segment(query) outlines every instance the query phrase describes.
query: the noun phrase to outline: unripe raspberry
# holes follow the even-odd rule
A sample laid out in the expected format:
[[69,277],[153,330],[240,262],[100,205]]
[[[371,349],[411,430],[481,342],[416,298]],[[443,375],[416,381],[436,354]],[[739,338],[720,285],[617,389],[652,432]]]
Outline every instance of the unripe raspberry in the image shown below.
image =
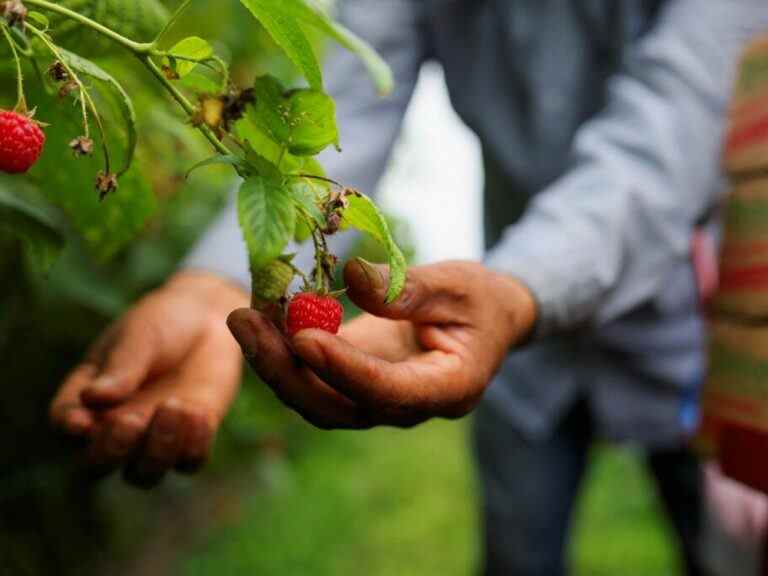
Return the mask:
[[278,259],[263,267],[252,272],[252,295],[254,307],[258,307],[265,304],[275,303],[285,296],[295,274],[293,267],[289,263]]
[[289,304],[286,319],[286,332],[291,337],[304,329],[319,329],[334,334],[338,333],[343,317],[343,307],[335,297],[308,292],[296,294]]
[[38,160],[42,152],[46,137],[39,125],[27,116],[14,112],[0,110],[0,172],[15,174],[27,172]]

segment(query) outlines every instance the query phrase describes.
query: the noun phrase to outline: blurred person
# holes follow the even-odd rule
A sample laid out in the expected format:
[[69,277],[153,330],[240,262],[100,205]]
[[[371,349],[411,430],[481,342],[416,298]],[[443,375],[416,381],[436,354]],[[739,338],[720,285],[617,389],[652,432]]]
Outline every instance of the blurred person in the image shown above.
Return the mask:
[[[483,495],[484,574],[553,575],[565,573],[565,548],[574,501],[588,464],[590,447],[598,438],[646,447],[647,461],[679,539],[687,574],[701,574],[702,471],[684,441],[695,422],[695,396],[702,379],[704,326],[700,315],[690,247],[695,228],[711,220],[722,188],[719,160],[728,101],[740,52],[752,36],[768,28],[768,7],[763,0],[539,0],[349,0],[340,2],[340,18],[380,50],[393,67],[399,85],[391,98],[378,100],[356,58],[341,52],[328,59],[328,90],[337,100],[345,153],[324,158],[329,175],[346,184],[371,192],[384,170],[422,64],[432,58],[443,64],[454,107],[482,141],[486,177],[485,225],[488,254],[482,263],[454,262],[411,268],[402,298],[385,307],[386,269],[354,260],[344,271],[351,299],[367,313],[344,327],[339,337],[316,331],[301,332],[290,343],[259,313],[242,309],[229,316],[229,325],[247,359],[282,401],[320,428],[364,429],[379,425],[412,426],[433,417],[459,418],[476,407],[475,445]],[[54,422],[69,433],[90,437],[89,457],[95,467],[122,468],[130,481],[151,486],[170,469],[192,470],[204,462],[216,429],[236,393],[241,369],[241,351],[223,324],[228,312],[247,305],[248,270],[234,209],[231,205],[189,258],[185,270],[139,303],[102,338],[62,387],[50,409]],[[346,240],[339,238],[334,250],[343,254]]]

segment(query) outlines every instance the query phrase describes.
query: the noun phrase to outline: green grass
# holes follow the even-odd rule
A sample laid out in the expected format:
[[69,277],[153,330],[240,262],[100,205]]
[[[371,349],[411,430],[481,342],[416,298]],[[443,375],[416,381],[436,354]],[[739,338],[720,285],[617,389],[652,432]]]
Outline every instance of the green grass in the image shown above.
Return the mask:
[[[411,431],[380,430],[368,433],[321,433],[295,423],[288,437],[287,453],[255,474],[253,493],[245,500],[239,517],[220,528],[182,559],[185,576],[222,576],[250,574],[262,576],[336,576],[357,575],[376,576],[473,575],[477,559],[476,493],[466,435],[466,423],[435,422]],[[676,575],[676,556],[653,489],[636,457],[630,452],[601,448],[595,451],[592,468],[577,512],[574,544],[571,553],[577,576],[621,575]]]

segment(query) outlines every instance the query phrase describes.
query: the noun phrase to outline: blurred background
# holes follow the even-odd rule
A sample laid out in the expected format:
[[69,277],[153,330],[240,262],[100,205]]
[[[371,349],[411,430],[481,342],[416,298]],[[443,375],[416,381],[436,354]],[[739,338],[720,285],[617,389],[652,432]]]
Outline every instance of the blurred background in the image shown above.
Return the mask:
[[[70,245],[46,276],[35,270],[15,239],[0,232],[0,378],[4,395],[0,408],[0,565],[1,575],[275,575],[463,575],[472,574],[477,555],[478,523],[475,513],[475,482],[467,439],[468,422],[436,422],[409,432],[382,430],[363,434],[318,432],[285,410],[250,376],[219,437],[212,463],[198,477],[170,477],[161,488],[145,493],[125,486],[119,478],[95,479],[84,476],[76,465],[77,448],[50,433],[46,418],[47,401],[65,374],[100,330],[140,295],[158,285],[168,276],[220,207],[233,181],[226,170],[202,170],[185,183],[185,169],[208,153],[205,146],[182,122],[143,74],[95,43],[91,53],[128,86],[143,124],[138,173],[119,193],[147,195],[138,241],[106,236],[87,245]],[[482,241],[480,209],[482,174],[477,143],[451,112],[439,67],[427,65],[380,194],[415,262],[427,262],[450,258],[480,258]],[[577,515],[575,535],[570,552],[577,576],[677,574],[678,560],[655,494],[633,450],[598,447]],[[210,10],[191,11],[178,32],[206,29],[208,37],[223,39],[219,49],[233,62],[236,78],[245,83],[264,70],[290,77],[290,68],[262,33],[234,24],[244,18],[235,0],[219,0],[214,19]],[[49,144],[39,172],[48,178],[31,177],[28,193],[56,198],[62,209],[80,193],[91,194],[90,166],[72,164],[61,150],[75,117],[49,96],[34,99],[40,118],[50,118]],[[0,105],[12,105],[12,72],[0,50]],[[59,39],[87,50],[88,40],[75,36]],[[426,209],[436,196],[442,201],[439,218]],[[32,76],[29,93],[44,94]],[[372,260],[377,256],[367,244],[360,247]],[[10,180],[0,178],[0,189],[11,189]]]

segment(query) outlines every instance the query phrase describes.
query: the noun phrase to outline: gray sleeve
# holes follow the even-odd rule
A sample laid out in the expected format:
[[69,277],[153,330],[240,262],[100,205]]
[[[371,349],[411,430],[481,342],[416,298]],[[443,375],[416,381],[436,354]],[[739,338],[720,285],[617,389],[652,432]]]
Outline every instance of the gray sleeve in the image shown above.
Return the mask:
[[764,0],[675,0],[663,11],[656,26],[629,56],[623,73],[611,81],[607,109],[577,133],[572,167],[560,180],[536,197],[520,224],[510,227],[486,260],[491,267],[519,278],[530,287],[540,305],[540,335],[590,322],[599,324],[611,321],[660,293],[672,269],[688,258],[693,226],[717,200],[723,188],[720,157],[728,104],[741,52],[751,38],[768,27],[768,6]]
[[[357,57],[335,46],[328,56],[325,74],[326,90],[335,98],[343,153],[327,150],[320,159],[330,177],[345,185],[357,188],[372,195],[385,168],[415,86],[424,56],[420,2],[412,0],[344,0],[338,3],[338,18],[347,26],[373,45],[392,67],[396,83],[395,92],[384,98],[379,97],[363,66]],[[237,282],[244,286],[251,285],[247,256],[238,226],[234,193],[226,208],[186,259],[183,267],[209,271]],[[332,238],[331,249],[340,257],[348,250],[351,240],[347,233]],[[308,245],[289,250],[298,252],[296,263],[301,268],[311,269],[312,255]]]

